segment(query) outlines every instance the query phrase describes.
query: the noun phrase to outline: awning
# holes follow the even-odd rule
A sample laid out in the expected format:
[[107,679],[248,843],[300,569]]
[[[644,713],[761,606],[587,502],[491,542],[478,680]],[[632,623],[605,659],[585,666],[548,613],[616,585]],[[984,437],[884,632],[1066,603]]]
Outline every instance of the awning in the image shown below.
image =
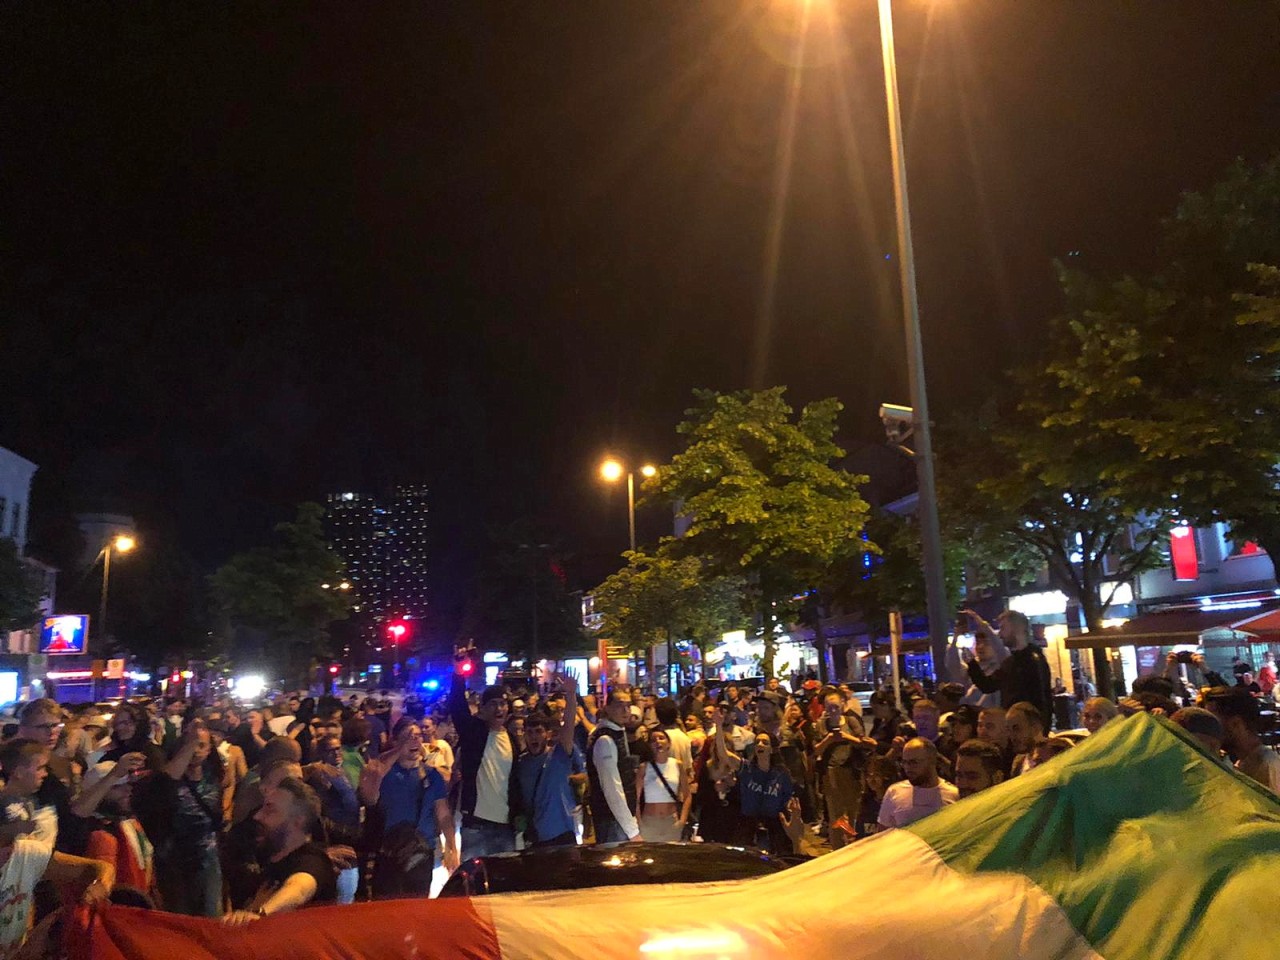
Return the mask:
[[[1241,610],[1207,610],[1199,608],[1182,608],[1143,614],[1130,620],[1120,627],[1106,630],[1099,633],[1069,636],[1065,640],[1065,646],[1070,649],[1112,648],[1124,646],[1162,646],[1182,644],[1199,644],[1209,646],[1234,646],[1254,641],[1255,630],[1240,628]],[[1279,610],[1272,612],[1280,615]]]
[[1262,613],[1252,615],[1235,623],[1236,628],[1257,635],[1266,641],[1274,641],[1280,638],[1280,608]]

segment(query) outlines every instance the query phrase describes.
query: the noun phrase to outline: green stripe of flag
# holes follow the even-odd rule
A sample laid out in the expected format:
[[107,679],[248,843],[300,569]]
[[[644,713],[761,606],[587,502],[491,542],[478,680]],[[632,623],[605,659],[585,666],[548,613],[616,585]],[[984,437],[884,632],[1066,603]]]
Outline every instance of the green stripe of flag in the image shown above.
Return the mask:
[[1280,939],[1270,922],[1280,878],[1280,799],[1259,785],[1209,758],[1183,730],[1162,718],[1141,714],[1113,723],[1053,761],[1007,783],[946,808],[908,828],[928,843],[949,866],[962,873],[1013,872],[1025,875],[1053,897],[1086,940],[1107,960],[1188,960],[1193,957],[1274,958],[1280,955]]

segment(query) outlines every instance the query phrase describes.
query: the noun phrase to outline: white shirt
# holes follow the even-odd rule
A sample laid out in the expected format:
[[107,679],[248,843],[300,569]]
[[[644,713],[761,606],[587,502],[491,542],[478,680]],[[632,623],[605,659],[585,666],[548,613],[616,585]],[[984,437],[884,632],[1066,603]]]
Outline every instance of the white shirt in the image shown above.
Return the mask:
[[443,774],[444,769],[452,769],[454,762],[454,756],[449,743],[441,738],[428,743],[424,742],[424,754],[427,765],[436,769]]
[[296,718],[292,715],[275,716],[267,722],[267,726],[275,736],[286,736],[289,728]]
[[37,882],[42,876],[52,856],[52,847],[28,836],[18,836],[14,842],[12,852],[0,873],[0,957],[8,957],[14,954],[24,941],[27,935],[33,903],[32,894]]
[[946,781],[941,779],[938,786],[930,788],[916,787],[906,780],[891,784],[884,795],[877,822],[884,828],[903,827],[923,818],[958,800],[958,788]]
[[[596,769],[602,791],[607,802],[610,812],[629,840],[641,833],[636,817],[631,813],[624,794],[617,763],[618,759],[617,747],[612,737],[602,734],[596,739],[592,752],[592,761]],[[610,721],[604,720],[598,726],[618,731],[623,729]]]
[[671,743],[671,756],[678,761],[684,770],[692,770],[692,744],[688,735],[678,727],[664,728]]
[[510,818],[508,798],[508,788],[513,762],[512,742],[504,729],[497,731],[489,731],[488,738],[476,778],[477,796],[474,816],[494,823],[508,823]]
[[[672,797],[673,792],[678,798],[680,789],[680,762],[672,755],[664,764],[658,764],[655,771],[655,761],[644,764],[644,777],[643,798],[646,804],[669,804],[679,802]],[[669,792],[662,777],[670,787]],[[657,772],[661,771],[661,779]]]
[[1268,788],[1274,793],[1280,794],[1280,754],[1266,745],[1260,745],[1258,749],[1248,756],[1242,757],[1236,762],[1236,769]]

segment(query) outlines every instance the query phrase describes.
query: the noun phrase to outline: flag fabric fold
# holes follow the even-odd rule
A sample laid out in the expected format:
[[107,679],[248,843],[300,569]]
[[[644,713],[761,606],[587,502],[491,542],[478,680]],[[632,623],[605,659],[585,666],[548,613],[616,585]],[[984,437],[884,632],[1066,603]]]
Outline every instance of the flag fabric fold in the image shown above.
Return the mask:
[[[749,881],[621,887],[457,900],[403,900],[310,909],[230,930],[215,922],[123,908],[105,909],[71,940],[78,960],[208,960],[250,956],[259,960],[445,960],[594,960],[637,957],[659,960],[766,957],[913,958],[917,960],[1175,960],[1274,957],[1267,919],[1280,868],[1280,800],[1203,754],[1182,731],[1163,720],[1143,714],[1112,723],[1086,742],[1022,777],[958,803],[904,830],[890,831],[784,872]],[[624,870],[627,847],[617,848]]]

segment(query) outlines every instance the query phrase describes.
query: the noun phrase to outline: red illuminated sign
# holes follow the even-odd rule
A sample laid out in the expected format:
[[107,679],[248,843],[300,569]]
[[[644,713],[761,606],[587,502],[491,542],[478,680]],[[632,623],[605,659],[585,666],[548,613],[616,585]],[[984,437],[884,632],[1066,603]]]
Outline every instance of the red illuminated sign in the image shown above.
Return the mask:
[[1170,552],[1174,581],[1193,581],[1199,579],[1199,560],[1194,528],[1186,525],[1175,527],[1170,531]]

